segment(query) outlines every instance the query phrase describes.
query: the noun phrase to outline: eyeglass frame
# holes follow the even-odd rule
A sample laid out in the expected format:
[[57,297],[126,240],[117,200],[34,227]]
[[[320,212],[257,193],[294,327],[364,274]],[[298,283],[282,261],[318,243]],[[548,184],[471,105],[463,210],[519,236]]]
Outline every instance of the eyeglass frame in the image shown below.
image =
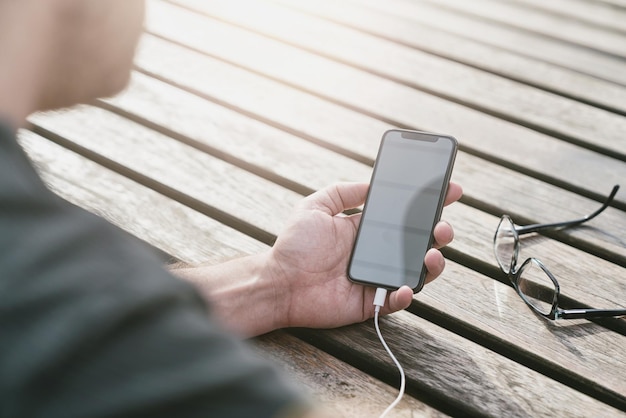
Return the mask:
[[[626,315],[626,309],[594,309],[590,308],[572,309],[561,309],[558,304],[558,299],[560,295],[560,285],[554,276],[542,262],[535,257],[527,258],[521,265],[517,264],[520,246],[519,236],[548,229],[563,228],[580,225],[594,218],[604,211],[610,204],[619,190],[620,186],[616,184],[602,206],[594,212],[581,218],[570,221],[541,224],[534,224],[523,226],[516,226],[509,215],[503,214],[494,236],[494,254],[501,270],[506,273],[514,288],[523,301],[536,313],[550,320],[583,318],[587,319],[605,317],[613,317]],[[533,262],[538,265],[554,284],[554,294],[550,313],[545,313],[541,311],[529,301],[519,288],[519,279],[526,266]],[[505,271],[497,255],[496,242],[501,225],[505,220],[513,226],[512,233],[514,241],[514,248],[511,258],[511,262],[508,273]]]

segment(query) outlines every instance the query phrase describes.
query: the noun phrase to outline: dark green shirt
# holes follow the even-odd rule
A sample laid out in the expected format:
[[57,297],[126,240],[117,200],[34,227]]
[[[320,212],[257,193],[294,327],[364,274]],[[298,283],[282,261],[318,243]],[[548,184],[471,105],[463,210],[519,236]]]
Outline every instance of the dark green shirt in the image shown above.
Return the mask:
[[17,143],[14,132],[0,125],[0,417],[203,417],[269,417],[303,403],[273,369],[255,357],[242,342],[223,333],[211,319],[204,303],[191,287],[170,275],[155,256],[132,241],[121,231],[97,217],[60,199],[44,186]]

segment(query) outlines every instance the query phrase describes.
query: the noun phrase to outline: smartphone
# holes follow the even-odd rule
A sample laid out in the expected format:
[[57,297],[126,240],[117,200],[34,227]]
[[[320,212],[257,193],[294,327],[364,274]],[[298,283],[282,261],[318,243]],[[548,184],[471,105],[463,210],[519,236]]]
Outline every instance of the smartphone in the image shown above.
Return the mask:
[[458,146],[456,139],[450,136],[416,131],[391,130],[384,133],[375,164],[359,227],[348,265],[348,279],[357,283],[395,290],[404,285],[411,287],[415,293],[421,290],[427,274],[423,259],[433,243],[433,229],[440,218]]

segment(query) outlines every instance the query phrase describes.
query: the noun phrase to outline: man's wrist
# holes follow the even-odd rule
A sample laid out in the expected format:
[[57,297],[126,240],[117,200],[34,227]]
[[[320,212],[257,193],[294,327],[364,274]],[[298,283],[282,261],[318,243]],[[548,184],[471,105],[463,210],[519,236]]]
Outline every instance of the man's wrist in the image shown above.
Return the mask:
[[286,325],[285,289],[278,285],[275,276],[275,271],[271,264],[271,252],[267,251],[262,253],[230,261],[219,265],[177,268],[172,269],[173,274],[193,284],[211,307],[213,312],[228,329],[247,337],[263,334]]

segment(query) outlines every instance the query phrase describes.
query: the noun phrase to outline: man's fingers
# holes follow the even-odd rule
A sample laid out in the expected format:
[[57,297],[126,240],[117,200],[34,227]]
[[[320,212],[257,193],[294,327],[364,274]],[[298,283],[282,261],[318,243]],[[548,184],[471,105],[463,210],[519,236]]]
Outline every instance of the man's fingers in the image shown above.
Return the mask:
[[[355,208],[363,204],[365,200],[369,186],[367,183],[337,183],[314,193],[303,200],[301,204],[304,209],[316,209],[321,210],[333,216],[349,209]],[[459,199],[463,193],[461,186],[457,183],[451,182],[449,185],[444,205],[448,205]]]
[[357,207],[364,203],[369,185],[366,183],[338,183],[328,187],[312,194],[303,200],[302,204],[305,209],[316,209],[321,210],[333,216],[339,214],[345,210]]
[[395,312],[400,310],[405,309],[409,306],[412,300],[413,296],[413,291],[409,287],[405,285],[390,294],[388,299],[387,310],[382,311],[386,314]]
[[446,206],[460,199],[463,193],[463,189],[462,188],[459,184],[452,182],[450,182],[445,200],[445,204]]
[[424,262],[428,271],[426,278],[426,283],[430,282],[437,278],[443,271],[445,267],[445,260],[442,254],[436,249],[430,249],[426,254]]
[[444,221],[440,221],[442,222],[437,223],[433,231],[433,235],[435,240],[434,247],[439,249],[451,243],[454,238],[454,231],[451,225]]

